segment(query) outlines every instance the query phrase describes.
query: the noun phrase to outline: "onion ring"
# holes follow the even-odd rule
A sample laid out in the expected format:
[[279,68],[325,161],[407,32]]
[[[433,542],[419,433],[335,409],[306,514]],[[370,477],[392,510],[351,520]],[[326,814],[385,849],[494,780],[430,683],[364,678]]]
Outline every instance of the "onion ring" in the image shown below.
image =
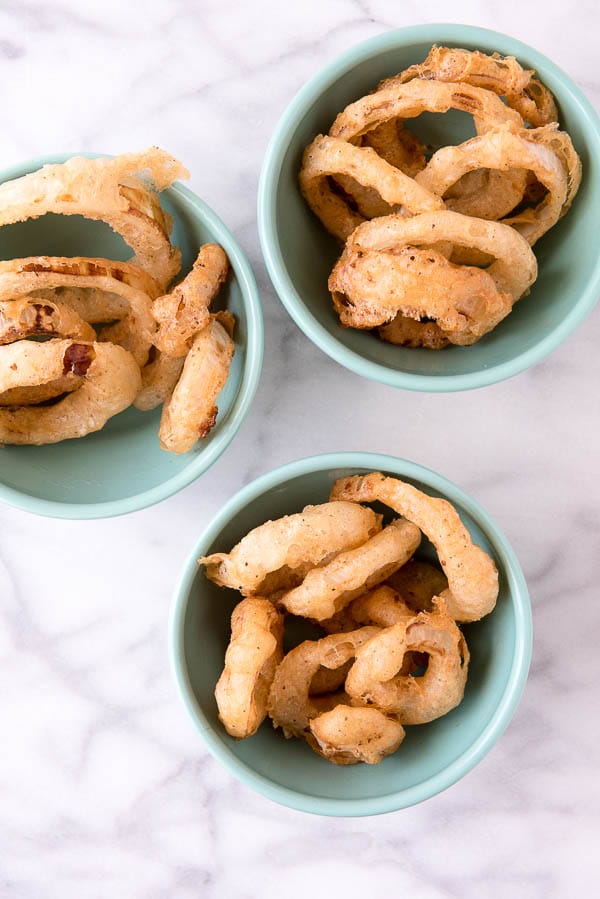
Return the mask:
[[448,587],[448,579],[439,568],[427,562],[417,559],[412,559],[404,566],[388,578],[387,583],[397,592],[408,607],[416,611],[431,611],[433,607],[432,602],[433,598],[443,594]]
[[[178,249],[171,246],[169,238],[173,220],[163,211],[150,182],[159,192],[168,187],[179,177],[189,177],[187,170],[175,159],[163,150],[154,147],[142,152],[126,154],[112,158],[72,158],[62,164],[46,165],[39,170],[0,185],[0,226],[40,217],[45,214],[81,215],[89,219],[103,221],[119,234],[134,251],[133,262],[147,273],[162,287],[166,286],[179,271],[181,255]],[[149,176],[149,184],[135,176],[146,171]]]
[[[410,619],[382,630],[356,651],[356,659],[346,678],[346,691],[356,703],[375,706],[384,712],[397,715],[401,724],[424,724],[445,715],[462,701],[468,672],[469,652],[464,637],[452,618],[446,612],[442,604],[433,613],[422,612]],[[420,677],[400,674],[406,652],[427,653],[429,658],[426,672]]]
[[157,351],[154,359],[142,368],[142,387],[134,402],[134,406],[141,411],[152,410],[168,400],[171,396],[181,376],[185,361],[185,357],[174,357]]
[[446,82],[459,82],[492,91],[497,95],[505,98],[508,106],[518,111],[523,119],[535,127],[557,121],[558,115],[553,95],[534,75],[534,70],[525,70],[513,56],[503,57],[496,53],[490,56],[479,51],[433,46],[423,63],[412,66],[393,78],[381,83],[380,87],[391,82],[406,83],[416,78]]
[[438,350],[447,347],[450,341],[436,322],[432,321],[415,320],[399,313],[390,322],[378,328],[378,336],[384,341],[396,345],[414,348],[421,347]]
[[[272,719],[274,728],[281,727],[287,739],[292,736],[305,737],[309,730],[309,721],[325,710],[323,701],[311,698],[310,687],[313,679],[321,667],[334,670],[346,665],[355,656],[358,648],[380,632],[378,628],[369,627],[356,630],[350,633],[334,634],[317,641],[311,640],[305,641],[286,654],[277,669],[270,690],[268,704],[268,713]],[[340,703],[340,698],[337,693],[333,701],[335,706]]]
[[39,385],[15,387],[0,393],[0,406],[33,406],[47,402],[77,389],[83,381],[82,377],[77,376],[70,372],[69,374]]
[[402,206],[412,213],[431,211],[444,208],[443,201],[424,189],[420,189],[413,179],[384,160],[371,147],[357,147],[345,141],[319,134],[305,150],[299,177],[300,189],[311,209],[329,231],[341,240],[345,240],[359,224],[365,221],[365,216],[353,211],[343,199],[332,190],[327,180],[329,176],[349,176],[361,186],[374,190],[391,209]]
[[34,298],[26,297],[9,301],[0,301],[0,345],[35,336],[47,336],[71,338],[92,342],[97,338],[94,329],[80,318],[75,312],[65,305],[48,302],[41,302]]
[[120,347],[111,344],[75,342],[71,340],[51,340],[44,343],[21,341],[0,348],[0,393],[15,387],[37,386],[72,373],[83,378],[81,386],[53,406],[4,408],[0,409],[0,444],[27,444],[42,445],[83,436],[103,427],[107,420],[129,406],[139,390],[141,380],[139,368],[132,356]]
[[28,296],[61,303],[70,307],[85,321],[89,323],[109,323],[123,319],[130,313],[130,305],[127,299],[99,288],[57,287],[56,288],[38,289],[30,291]]
[[405,736],[404,729],[397,720],[386,715],[374,708],[349,707],[345,705],[338,705],[331,710],[323,713],[310,721],[310,732],[314,740],[309,743],[323,757],[338,765],[347,765],[362,762],[369,764],[379,764],[384,757],[393,753],[398,749]]
[[206,567],[206,576],[217,585],[239,590],[244,595],[261,593],[267,594],[299,584],[310,569],[329,560],[339,552],[359,546],[381,530],[381,517],[370,509],[351,503],[329,503],[313,506],[306,506],[302,512],[267,522],[252,530],[228,553],[216,553],[203,557],[198,562]]
[[465,173],[443,195],[446,206],[450,210],[473,217],[496,221],[501,220],[516,208],[523,199],[527,184],[527,170],[523,168],[510,168],[506,171],[482,168]]
[[206,437],[216,422],[218,411],[216,400],[226,383],[235,349],[234,341],[214,314],[208,326],[197,334],[186,357],[181,375],[171,396],[163,408],[159,430],[161,449],[176,453],[183,453],[191,450],[197,441]]
[[283,617],[268,599],[254,596],[245,599],[234,608],[231,618],[231,639],[225,655],[225,666],[215,688],[215,697],[219,711],[219,718],[231,736],[242,739],[253,735],[267,715],[268,696],[275,672],[283,656]]
[[382,159],[414,178],[426,165],[425,147],[421,141],[404,126],[400,120],[390,119],[363,135],[361,146],[371,146]]
[[278,597],[278,602],[290,613],[319,621],[329,619],[352,600],[389,576],[411,558],[421,540],[419,529],[406,520],[397,519],[359,547],[342,552],[327,564],[308,572],[302,584]]
[[331,499],[356,502],[382,502],[418,526],[434,545],[448,581],[448,588],[440,594],[447,607],[449,614],[458,621],[475,621],[490,613],[496,604],[498,593],[498,572],[493,561],[487,553],[473,542],[454,507],[445,500],[427,495],[411,485],[377,472],[337,480],[331,492]]

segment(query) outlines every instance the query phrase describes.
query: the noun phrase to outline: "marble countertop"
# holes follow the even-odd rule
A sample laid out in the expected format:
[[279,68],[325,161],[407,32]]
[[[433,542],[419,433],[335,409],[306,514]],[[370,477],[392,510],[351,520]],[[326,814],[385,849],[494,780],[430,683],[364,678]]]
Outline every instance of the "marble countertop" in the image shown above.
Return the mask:
[[[0,71],[3,99],[0,157],[2,166],[50,152],[101,151],[115,153],[156,143],[175,153],[192,171],[191,185],[236,233],[256,272],[264,304],[267,357],[256,401],[237,439],[205,477],[160,506],[116,520],[78,523],[49,521],[0,505],[0,896],[26,899],[120,897],[211,899],[341,894],[504,899],[562,899],[589,894],[600,873],[600,719],[597,708],[600,656],[598,472],[600,417],[594,386],[600,381],[600,307],[567,342],[533,370],[491,388],[457,395],[428,395],[398,391],[358,378],[323,355],[295,327],[273,293],[260,256],[254,203],[261,160],[274,125],[296,90],[324,63],[354,43],[393,26],[448,19],[504,30],[554,58],[600,107],[597,40],[600,9],[589,1],[570,12],[564,3],[393,2],[389,0],[306,0],[302,3],[165,0],[154,2],[0,1]],[[167,623],[173,582],[195,536],[231,494],[258,474],[305,454],[354,448],[386,452],[420,461],[460,484],[494,515],[521,558],[531,591],[536,626],[532,672],[519,710],[497,747],[465,778],[443,794],[415,808],[372,819],[321,819],[282,808],[240,786],[205,752],[176,695],[167,663]]]

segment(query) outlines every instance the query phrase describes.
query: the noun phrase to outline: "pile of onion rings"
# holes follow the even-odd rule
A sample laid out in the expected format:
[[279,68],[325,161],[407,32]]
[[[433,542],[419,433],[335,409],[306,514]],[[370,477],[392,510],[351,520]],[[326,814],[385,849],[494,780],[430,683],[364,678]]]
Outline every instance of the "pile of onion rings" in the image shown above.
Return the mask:
[[100,258],[37,256],[0,262],[0,444],[48,444],[89,434],[102,428],[108,419],[132,405],[144,411],[163,404],[159,433],[161,449],[176,453],[186,452],[211,431],[217,416],[216,400],[226,382],[235,348],[233,333],[235,320],[231,312],[211,312],[211,305],[228,276],[229,264],[224,250],[216,244],[202,245],[192,271],[174,287],[169,286],[181,269],[181,252],[171,242],[172,219],[160,205],[159,194],[179,177],[190,177],[178,161],[161,149],[155,148],[112,158],[72,158],[63,164],[51,165],[0,186],[0,227],[47,214],[79,215],[108,224],[134,250],[132,261],[123,262]]
[[[434,46],[424,61],[380,83],[373,92],[348,105],[336,118],[327,135],[318,135],[305,150],[299,177],[300,189],[312,212],[345,247],[327,282],[341,326],[374,331],[384,342],[407,347],[442,349],[450,345],[471,345],[490,332],[511,312],[515,302],[527,295],[537,276],[537,261],[531,247],[566,214],[581,183],[581,163],[568,134],[560,130],[554,97],[531,70],[524,69],[515,58],[461,49]],[[455,109],[472,115],[476,136],[459,145],[435,147],[432,154],[405,124],[425,112],[441,114]]]
[[[337,480],[327,502],[257,526],[227,553],[217,552],[199,559],[207,577],[217,585],[239,591],[243,598],[234,608],[224,668],[214,691],[220,719],[228,733],[239,740],[253,735],[268,716],[285,737],[303,739],[314,752],[337,765],[375,764],[398,749],[405,736],[405,726],[429,723],[456,708],[464,697],[470,654],[459,623],[476,621],[493,611],[498,593],[498,573],[492,558],[472,540],[454,507],[444,499],[433,497],[400,480],[373,472]],[[295,618],[307,619],[315,626],[315,636],[283,653],[284,631]],[[424,534],[434,546],[441,567],[414,556]],[[378,502],[397,516],[387,523],[368,504]]]

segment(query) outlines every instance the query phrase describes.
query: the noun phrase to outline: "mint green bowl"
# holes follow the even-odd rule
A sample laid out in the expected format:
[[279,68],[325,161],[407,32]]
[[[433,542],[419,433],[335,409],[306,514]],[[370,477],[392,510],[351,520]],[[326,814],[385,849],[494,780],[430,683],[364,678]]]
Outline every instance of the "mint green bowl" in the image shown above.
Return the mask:
[[[481,387],[511,377],[537,363],[559,345],[590,313],[600,293],[600,255],[597,250],[597,234],[600,224],[600,119],[582,92],[564,72],[537,51],[501,33],[463,25],[431,24],[386,32],[351,48],[315,75],[292,100],[275,130],[264,161],[259,188],[258,219],[262,250],[273,285],[292,318],[310,339],[336,361],[359,374],[396,387],[425,391],[456,391]],[[327,290],[327,278],[340,249],[309,210],[296,185],[303,149],[319,132],[326,133],[338,112],[350,102],[371,91],[380,80],[424,59],[433,43],[514,55],[526,67],[534,68],[558,100],[561,124],[570,134],[584,164],[583,184],[568,215],[534,247],[539,261],[539,276],[529,296],[491,333],[471,348],[452,347],[439,352],[395,347],[383,343],[372,334],[340,327]],[[464,113],[451,112],[444,116],[426,114],[410,121],[410,127],[429,144],[458,143],[474,134],[472,119]]]
[[[177,492],[205,472],[230,444],[249,409],[260,377],[263,351],[263,326],[260,302],[253,273],[234,237],[212,210],[186,187],[178,183],[162,194],[161,202],[174,218],[173,240],[182,251],[184,273],[190,269],[200,244],[213,240],[224,246],[233,270],[227,285],[218,297],[217,307],[227,307],[236,315],[236,351],[227,385],[218,399],[219,415],[215,429],[194,450],[180,456],[161,451],[157,434],[161,410],[143,413],[131,408],[110,420],[100,432],[78,439],[41,447],[7,447],[0,449],[0,500],[38,514],[71,519],[87,519],[114,516],[145,508]],[[35,255],[95,256],[125,260],[132,256],[130,248],[106,225],[74,216],[45,215],[39,219],[0,229],[0,260]],[[67,154],[40,158],[0,172],[0,182],[13,179],[50,163],[66,161]]]
[[[170,642],[172,666],[180,695],[208,750],[243,784],[284,805],[321,815],[360,816],[384,813],[416,804],[444,790],[473,768],[503,733],[516,707],[525,684],[531,656],[532,626],[528,590],[519,564],[505,537],[487,513],[460,489],[441,476],[414,463],[384,455],[354,452],[322,455],[290,463],[255,480],[233,496],[199,538],[186,563],[175,594],[171,620]],[[239,742],[228,736],[218,719],[214,693],[229,639],[229,617],[240,595],[214,586],[198,567],[197,558],[214,551],[227,551],[251,529],[269,519],[301,510],[307,504],[327,501],[331,485],[339,477],[377,469],[402,478],[433,495],[445,497],[454,504],[474,539],[493,555],[500,573],[500,596],[493,614],[464,628],[472,656],[465,699],[455,711],[429,725],[407,728],[407,736],[399,751],[376,766],[337,767],[314,754],[301,740],[287,741],[266,722],[254,737]],[[426,542],[419,555],[433,556],[433,548]]]

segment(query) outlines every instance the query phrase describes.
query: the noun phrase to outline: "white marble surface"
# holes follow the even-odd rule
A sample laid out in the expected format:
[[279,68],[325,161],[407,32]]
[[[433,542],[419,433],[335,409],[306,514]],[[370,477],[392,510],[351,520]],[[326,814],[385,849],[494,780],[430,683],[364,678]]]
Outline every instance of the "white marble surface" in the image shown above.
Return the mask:
[[[165,0],[155,2],[7,0],[0,3],[1,165],[54,151],[123,151],[158,142],[178,155],[192,170],[192,185],[234,230],[251,259],[261,288],[266,322],[266,363],[256,402],[236,441],[206,477],[161,506],[116,520],[84,523],[53,522],[0,506],[0,895],[26,899],[120,897],[172,899],[325,895],[413,895],[419,898],[566,899],[594,895],[599,866],[600,812],[598,683],[600,671],[598,471],[600,424],[595,386],[600,378],[600,308],[551,358],[516,379],[473,393],[443,396],[405,393],[361,380],[325,357],[296,329],[274,296],[261,261],[255,223],[255,196],[261,160],[271,131],[289,99],[314,71],[351,44],[392,26],[448,19],[497,28],[533,44],[565,68],[600,106],[597,43],[600,13],[590,0],[570,13],[565,3],[394,2],[390,0],[305,0],[301,3]],[[299,456],[327,450],[363,448],[406,456],[435,468],[467,489],[496,516],[522,560],[533,598],[536,635],[532,674],[514,722],[492,753],[460,783],[422,806],[376,819],[326,820],[283,809],[240,786],[206,754],[176,697],[167,664],[166,634],[171,588],[189,545],[210,517],[235,490],[259,473]]]

